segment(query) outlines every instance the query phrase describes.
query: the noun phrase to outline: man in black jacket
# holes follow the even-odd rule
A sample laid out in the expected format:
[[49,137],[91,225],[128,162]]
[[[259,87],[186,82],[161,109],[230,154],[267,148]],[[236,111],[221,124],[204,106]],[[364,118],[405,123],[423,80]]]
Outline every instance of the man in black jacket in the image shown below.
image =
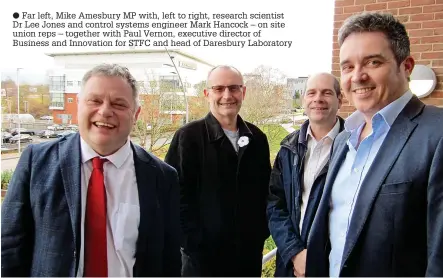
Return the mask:
[[218,66],[210,71],[204,93],[210,104],[210,112],[205,118],[189,123],[178,130],[174,136],[165,160],[178,171],[180,186],[181,225],[183,234],[182,247],[182,276],[261,276],[263,243],[269,235],[266,216],[266,202],[271,169],[269,147],[266,136],[259,128],[245,121],[238,115],[246,90],[241,73],[237,69],[227,66]]
[[304,276],[306,263],[306,247],[307,239],[322,193],[328,167],[329,155],[333,141],[339,132],[343,130],[344,121],[336,114],[342,102],[339,83],[334,76],[328,73],[321,73],[310,77],[307,82],[306,89],[303,95],[303,106],[309,119],[296,131],[287,136],[281,143],[281,148],[274,163],[270,184],[270,195],[268,205],[268,214],[270,230],[278,249],[277,256],[275,277],[281,277]]

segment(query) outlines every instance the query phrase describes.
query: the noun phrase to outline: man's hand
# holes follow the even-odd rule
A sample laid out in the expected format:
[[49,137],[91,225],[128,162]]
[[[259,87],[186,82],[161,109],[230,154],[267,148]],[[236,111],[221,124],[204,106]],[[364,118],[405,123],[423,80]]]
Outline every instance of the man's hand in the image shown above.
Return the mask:
[[293,257],[291,259],[293,264],[294,274],[297,277],[303,277],[305,276],[306,262],[306,258],[307,250],[305,249]]

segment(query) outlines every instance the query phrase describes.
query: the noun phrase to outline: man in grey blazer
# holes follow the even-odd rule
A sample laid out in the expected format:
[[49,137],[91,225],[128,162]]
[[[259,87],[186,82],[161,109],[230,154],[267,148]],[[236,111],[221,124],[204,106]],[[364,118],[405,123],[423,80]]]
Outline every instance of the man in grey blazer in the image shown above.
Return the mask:
[[128,137],[140,111],[135,80],[127,69],[118,65],[103,64],[93,68],[85,74],[78,104],[79,132],[54,141],[28,146],[21,156],[2,205],[1,218],[1,276],[29,276],[62,277],[113,276],[120,277],[143,276],[180,276],[181,258],[179,246],[180,241],[178,176],[174,169],[131,142]]
[[410,55],[410,42],[404,26],[390,14],[374,13],[363,13],[348,18],[339,31],[341,83],[345,96],[358,109],[345,121],[345,130],[335,139],[323,196],[308,240],[306,276],[443,276],[443,109],[424,105],[409,89],[408,79],[414,67],[414,60]]

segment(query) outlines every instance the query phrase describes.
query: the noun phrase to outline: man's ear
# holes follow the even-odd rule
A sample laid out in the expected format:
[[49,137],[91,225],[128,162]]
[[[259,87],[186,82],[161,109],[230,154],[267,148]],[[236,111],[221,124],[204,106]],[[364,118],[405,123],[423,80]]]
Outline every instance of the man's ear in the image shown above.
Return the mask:
[[134,125],[135,125],[139,115],[141,111],[141,106],[139,106],[135,113],[134,118]]
[[209,93],[210,92],[206,89],[204,89],[204,96],[207,97],[208,97]]
[[403,62],[405,68],[406,78],[409,79],[410,75],[411,75],[414,68],[415,64],[414,58],[412,56],[408,56]]

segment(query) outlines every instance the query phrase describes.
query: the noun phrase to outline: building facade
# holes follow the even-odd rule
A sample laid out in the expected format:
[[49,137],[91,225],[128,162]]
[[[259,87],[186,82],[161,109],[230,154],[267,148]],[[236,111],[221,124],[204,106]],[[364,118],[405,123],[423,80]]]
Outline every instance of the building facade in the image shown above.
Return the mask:
[[[185,92],[187,96],[194,96],[199,92],[195,92],[194,85],[206,80],[207,74],[213,65],[201,59],[178,50],[135,50],[123,50],[119,51],[72,53],[52,53],[47,55],[54,58],[56,67],[50,71],[49,77],[50,93],[50,108],[52,112],[54,124],[77,124],[77,108],[78,100],[77,96],[81,89],[83,75],[91,68],[101,63],[116,63],[128,68],[137,81],[142,101],[148,99],[147,95],[157,94],[161,91],[169,96],[163,99],[170,99],[169,103],[182,102]],[[183,104],[171,105],[167,113],[183,114]],[[181,111],[176,111],[179,106]]]
[[[392,14],[405,24],[410,38],[411,46],[411,54],[414,58],[417,65],[424,65],[432,69],[435,74],[437,81],[436,85],[432,93],[425,97],[421,98],[424,103],[443,107],[443,0],[401,0],[397,1],[377,0],[336,0],[335,3],[333,36],[332,72],[336,77],[340,78],[338,35],[338,30],[342,25],[344,20],[353,14],[365,11],[381,11],[388,12]],[[340,110],[339,114],[343,117],[347,117],[356,109],[345,99],[344,104]]]
[[288,78],[287,81],[287,85],[290,91],[292,97],[295,98],[302,95],[305,89],[308,77],[299,77],[297,78]]

